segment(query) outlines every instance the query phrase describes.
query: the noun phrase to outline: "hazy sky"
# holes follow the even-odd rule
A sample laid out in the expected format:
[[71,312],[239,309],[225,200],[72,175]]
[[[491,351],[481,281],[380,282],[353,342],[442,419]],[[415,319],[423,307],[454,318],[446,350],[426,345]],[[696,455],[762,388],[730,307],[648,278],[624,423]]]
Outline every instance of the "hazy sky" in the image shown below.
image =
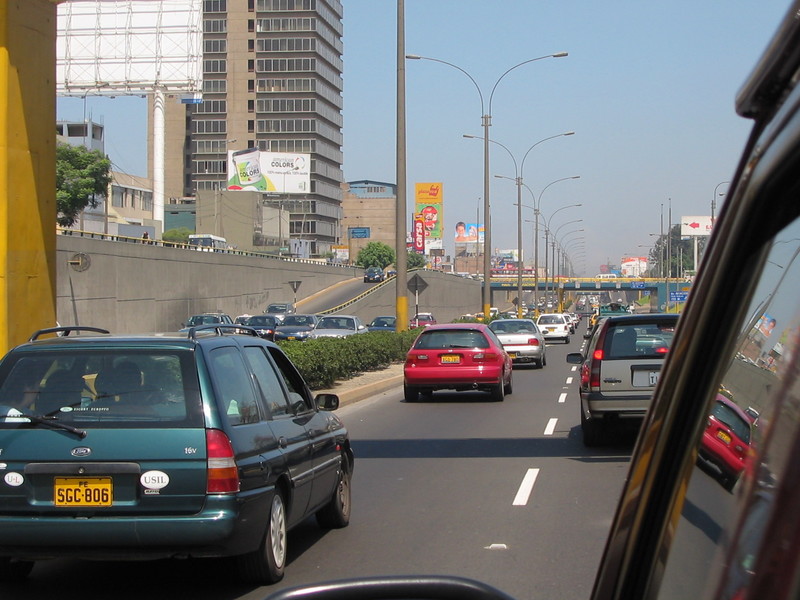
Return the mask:
[[[570,56],[540,60],[515,69],[503,78],[492,96],[490,139],[506,146],[519,164],[528,149],[544,138],[575,130],[575,135],[544,141],[528,154],[521,176],[540,201],[542,216],[577,257],[576,268],[592,276],[603,262],[619,264],[621,256],[644,256],[667,220],[671,204],[673,224],[683,216],[709,215],[715,189],[724,193],[731,178],[750,129],[750,122],[735,114],[734,99],[789,7],[789,0],[673,0],[669,2],[572,0],[406,0],[406,52],[453,63],[474,77],[487,104],[493,85],[507,69],[529,59],[566,51]],[[455,222],[483,220],[483,146],[480,140],[462,138],[464,133],[482,137],[480,96],[472,82],[455,68],[431,61],[406,61],[408,192],[409,215],[412,209],[414,182],[443,182],[445,248],[451,253]],[[395,182],[396,3],[392,0],[344,0],[344,179]],[[146,168],[146,105],[140,98],[59,99],[59,119],[93,118],[106,125],[106,150],[117,169],[143,175]],[[491,144],[492,246],[498,250],[517,247],[516,186],[493,175],[515,177],[514,163],[504,148]],[[523,222],[525,259],[533,257],[533,224]],[[531,193],[523,188],[523,205],[534,205]],[[542,192],[554,180],[575,175],[581,179],[559,182]],[[523,207],[523,220],[533,220],[534,210]],[[583,206],[553,213],[562,207],[579,203]]]

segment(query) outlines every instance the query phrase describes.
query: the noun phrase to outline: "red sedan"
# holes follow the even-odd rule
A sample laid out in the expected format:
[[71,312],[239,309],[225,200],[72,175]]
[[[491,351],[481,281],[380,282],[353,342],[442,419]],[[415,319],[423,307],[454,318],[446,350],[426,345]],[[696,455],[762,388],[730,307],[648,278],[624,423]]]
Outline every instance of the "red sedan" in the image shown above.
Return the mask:
[[707,421],[707,425],[703,434],[702,443],[699,454],[701,459],[719,473],[719,480],[727,490],[731,490],[746,466],[749,458],[753,424],[753,418],[727,397],[722,394],[718,394]]
[[493,400],[501,401],[512,392],[512,361],[495,334],[487,325],[478,323],[432,325],[422,330],[407,355],[404,370],[404,393],[406,402],[415,402],[421,395],[430,398],[434,390],[448,389],[457,391],[468,390],[481,390],[490,392]]

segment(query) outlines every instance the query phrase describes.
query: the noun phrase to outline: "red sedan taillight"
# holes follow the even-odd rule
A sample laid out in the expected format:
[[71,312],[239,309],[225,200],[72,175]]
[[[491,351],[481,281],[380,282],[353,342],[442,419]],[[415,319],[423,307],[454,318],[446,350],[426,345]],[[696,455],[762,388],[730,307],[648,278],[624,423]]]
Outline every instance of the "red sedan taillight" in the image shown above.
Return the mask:
[[207,493],[211,494],[224,493],[234,493],[239,491],[240,483],[237,466],[234,457],[234,453],[230,440],[223,431],[216,429],[206,429],[207,460]]
[[496,362],[499,358],[499,354],[492,352],[480,352],[473,354],[473,362]]

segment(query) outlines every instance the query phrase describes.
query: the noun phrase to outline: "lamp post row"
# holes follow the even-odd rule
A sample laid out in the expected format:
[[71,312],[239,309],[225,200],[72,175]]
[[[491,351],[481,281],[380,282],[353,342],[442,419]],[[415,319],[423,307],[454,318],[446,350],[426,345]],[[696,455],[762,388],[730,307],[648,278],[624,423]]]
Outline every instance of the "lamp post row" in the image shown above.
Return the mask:
[[484,192],[483,196],[484,226],[483,292],[482,297],[484,315],[489,315],[491,306],[491,227],[489,177],[490,167],[489,138],[489,129],[491,125],[492,103],[493,96],[501,80],[513,70],[529,63],[548,58],[559,58],[568,56],[568,52],[558,52],[520,62],[506,70],[495,82],[488,97],[489,102],[485,103],[483,93],[480,87],[473,77],[464,69],[452,63],[439,59],[417,55],[405,55],[405,59],[420,60],[427,60],[440,63],[451,67],[461,72],[469,78],[478,92],[481,104],[484,150]]

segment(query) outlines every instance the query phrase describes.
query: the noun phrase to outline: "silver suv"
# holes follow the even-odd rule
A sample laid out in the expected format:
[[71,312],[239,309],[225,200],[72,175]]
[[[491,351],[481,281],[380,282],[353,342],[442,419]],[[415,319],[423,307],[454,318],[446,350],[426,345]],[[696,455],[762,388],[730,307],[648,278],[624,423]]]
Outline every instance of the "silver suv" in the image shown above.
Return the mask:
[[579,352],[567,354],[567,362],[581,365],[580,388],[583,441],[586,446],[596,446],[606,441],[608,432],[614,425],[634,424],[638,425],[649,408],[664,358],[670,346],[678,318],[678,314],[642,314],[607,317],[601,321],[590,341],[584,354]]

